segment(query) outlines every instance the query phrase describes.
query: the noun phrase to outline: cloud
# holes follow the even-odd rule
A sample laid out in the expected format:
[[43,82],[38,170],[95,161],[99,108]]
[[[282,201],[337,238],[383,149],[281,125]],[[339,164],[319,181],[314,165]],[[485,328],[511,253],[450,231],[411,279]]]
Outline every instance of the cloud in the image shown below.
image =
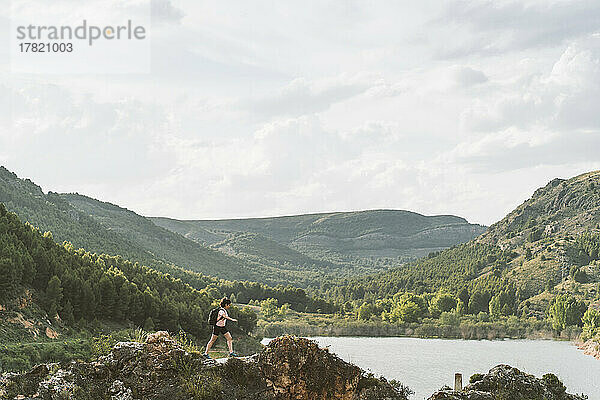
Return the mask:
[[499,94],[488,102],[479,101],[461,115],[463,130],[471,132],[468,141],[458,144],[450,154],[458,162],[467,164],[481,171],[505,171],[544,165],[558,165],[579,162],[592,162],[600,160],[596,149],[600,148],[600,118],[594,107],[595,102],[600,96],[600,39],[596,34],[572,43],[566,48],[546,74],[539,74],[528,80],[514,80],[496,89]]
[[175,7],[170,0],[151,0],[151,15],[153,24],[170,23],[179,24],[185,15],[184,11],[179,8]]
[[310,82],[303,78],[296,78],[276,93],[265,96],[244,100],[240,106],[250,112],[266,116],[298,116],[316,113],[327,110],[331,105],[351,98],[364,92],[372,85],[357,77],[344,79],[340,78],[323,80],[319,82]]
[[[82,192],[147,214],[189,218],[214,218],[373,208],[403,208],[425,213],[452,213],[489,224],[555,175],[567,176],[600,167],[599,143],[600,117],[596,106],[600,93],[598,36],[595,32],[599,6],[594,2],[496,2],[454,1],[448,6],[433,7],[426,3],[310,2],[306,4],[262,2],[209,3],[189,1],[153,0],[152,73],[147,75],[101,76],[0,75],[0,157],[7,166],[53,190]],[[74,2],[61,0],[56,13],[67,12]],[[119,10],[124,16],[133,9],[125,7]]]
[[78,183],[95,183],[109,181],[116,185],[155,178],[163,173],[170,163],[170,156],[160,144],[159,133],[166,128],[167,120],[159,110],[133,99],[124,99],[111,103],[99,103],[89,94],[73,94],[64,88],[53,85],[33,85],[17,89],[5,87],[0,92],[0,104],[10,102],[10,114],[0,120],[0,149],[19,149],[3,155],[7,166],[21,171],[26,170],[43,181],[54,181],[59,177],[61,187],[74,186]]
[[465,66],[460,67],[456,67],[453,72],[454,72],[454,78],[457,84],[462,87],[467,87],[487,82],[488,80],[487,76],[481,71]]
[[524,132],[512,128],[505,131],[490,133],[478,140],[461,143],[445,155],[449,164],[461,164],[478,173],[494,173],[512,171],[542,166],[572,164],[578,162],[598,162],[598,155],[596,149],[600,148],[600,132],[584,132],[578,131],[565,134],[541,130]]
[[447,2],[444,12],[432,22],[436,25],[448,25],[457,39],[438,48],[438,54],[442,57],[452,58],[478,54],[491,55],[546,46],[558,46],[564,43],[597,31],[598,27],[597,21],[600,16],[600,3],[594,0],[566,1],[548,1],[544,0],[528,1],[509,0],[497,1],[461,1]]
[[548,73],[534,75],[527,79],[512,80],[494,88],[497,94],[493,95],[486,101],[478,101],[470,108],[466,109],[461,117],[464,129],[474,131],[501,131],[511,127],[525,130],[537,125],[545,126],[552,130],[562,129],[567,134],[570,130],[583,129],[600,130],[600,117],[594,110],[594,100],[600,96],[600,36],[592,35],[569,45],[555,62]]

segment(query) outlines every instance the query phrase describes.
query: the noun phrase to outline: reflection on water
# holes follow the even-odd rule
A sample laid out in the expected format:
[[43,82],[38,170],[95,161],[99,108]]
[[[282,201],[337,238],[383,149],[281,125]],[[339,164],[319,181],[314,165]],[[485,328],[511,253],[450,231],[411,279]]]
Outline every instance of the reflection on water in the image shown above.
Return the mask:
[[414,399],[419,400],[426,398],[443,385],[453,386],[454,373],[463,373],[463,380],[466,384],[473,373],[483,373],[499,364],[508,364],[538,377],[546,373],[554,373],[561,379],[570,393],[586,393],[590,400],[600,399],[600,361],[585,355],[569,342],[528,340],[480,341],[402,338],[328,337],[310,338],[316,340],[320,346],[327,346],[340,357],[378,375],[382,375],[389,379],[396,379],[408,386],[415,392]]

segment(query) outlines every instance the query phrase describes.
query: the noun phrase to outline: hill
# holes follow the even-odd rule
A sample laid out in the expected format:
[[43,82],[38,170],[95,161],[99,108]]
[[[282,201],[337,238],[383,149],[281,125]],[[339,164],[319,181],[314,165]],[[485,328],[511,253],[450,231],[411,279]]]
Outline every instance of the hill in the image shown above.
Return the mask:
[[538,241],[531,239],[554,238],[572,235],[576,236],[586,232],[600,229],[600,171],[594,171],[577,176],[568,180],[556,178],[543,187],[536,190],[532,197],[519,206],[500,221],[492,225],[479,241],[497,244],[503,247],[516,248],[526,246],[527,242]]
[[331,285],[323,292],[338,303],[349,300],[390,298],[399,292],[408,291],[416,293],[449,291],[462,303],[463,311],[470,313],[489,312],[496,296],[504,315],[546,316],[551,303],[562,293],[589,304],[598,299],[600,276],[600,177],[600,170],[580,175],[570,179],[555,179],[535,192],[530,198],[476,239],[430,255],[419,260],[367,278],[348,280],[345,285]]
[[[144,217],[126,209],[77,194],[60,194],[52,192],[44,193],[39,186],[27,179],[21,179],[4,167],[0,167],[0,203],[5,204],[6,208],[42,231],[51,231],[56,242],[68,241],[76,248],[83,248],[93,253],[117,255],[149,265],[164,272],[176,274],[183,279],[190,277],[179,269],[173,269],[173,265],[179,266],[183,269],[222,279],[242,281],[247,280],[273,285],[287,285],[292,283],[298,286],[314,285],[321,279],[322,272],[313,270],[310,274],[305,270],[281,269],[274,265],[262,264],[255,260],[249,259],[244,260],[201,245],[180,235],[157,226]],[[199,282],[195,276],[192,280]]]
[[555,179],[536,191],[533,196],[493,226],[479,238],[479,243],[488,243],[516,253],[517,257],[506,267],[506,274],[521,286],[524,292],[531,295],[539,294],[548,286],[553,286],[570,291],[576,290],[586,292],[585,296],[589,297],[598,293],[595,283],[600,281],[600,272],[594,262],[599,259],[598,252],[600,248],[600,171],[594,171],[567,180]]
[[0,165],[0,203],[3,203],[8,210],[16,213],[24,220],[44,231],[52,231],[54,239],[59,242],[69,241],[77,248],[84,248],[92,252],[112,254],[117,254],[143,262],[147,262],[155,258],[150,252],[127,239],[107,229],[88,215],[78,211],[65,201],[57,193],[49,192],[45,194],[40,187],[28,179],[19,179],[16,175]]
[[[184,221],[162,218],[150,218],[154,223],[203,244],[211,245],[215,248],[222,248],[221,243],[226,239],[230,244],[241,233],[252,233],[266,238],[317,260],[338,263],[351,262],[357,259],[380,258],[392,258],[411,259],[470,240],[485,231],[485,227],[468,223],[464,218],[453,216],[424,216],[414,212],[399,210],[370,210],[368,211],[326,213],[264,218]],[[248,254],[257,251],[256,247],[246,244],[245,249]]]
[[[5,204],[6,208],[43,231],[50,231],[58,242],[69,241],[76,248],[83,248],[91,252],[118,255],[145,263],[153,264],[157,262],[177,264],[194,271],[223,278],[246,279],[257,276],[247,272],[249,268],[236,259],[226,256],[221,253],[201,246],[169,231],[157,227],[149,221],[128,210],[79,195],[65,195],[52,192],[44,193],[41,188],[27,179],[20,179],[4,167],[0,167],[0,202]],[[110,218],[115,215],[119,218]]]
[[273,279],[265,279],[266,273],[260,265],[244,263],[240,260],[200,245],[179,235],[157,226],[146,218],[124,208],[85,196],[77,194],[59,194],[58,197],[78,212],[91,218],[105,230],[114,233],[139,248],[144,249],[158,260],[177,265],[192,271],[221,278],[228,279],[263,281],[273,282]]
[[117,255],[146,264],[184,279],[191,278],[173,265],[189,271],[232,281],[253,281],[268,285],[291,285],[308,288],[341,278],[378,272],[422,254],[468,240],[484,230],[482,226],[468,224],[463,218],[448,216],[427,217],[406,211],[370,211],[350,213],[334,213],[248,220],[212,221],[204,227],[192,222],[163,219],[150,219],[118,206],[75,193],[70,194],[44,193],[39,186],[27,179],[20,179],[4,167],[0,167],[0,200],[7,208],[43,231],[51,231],[58,242],[69,241],[76,248],[84,248],[90,252]]

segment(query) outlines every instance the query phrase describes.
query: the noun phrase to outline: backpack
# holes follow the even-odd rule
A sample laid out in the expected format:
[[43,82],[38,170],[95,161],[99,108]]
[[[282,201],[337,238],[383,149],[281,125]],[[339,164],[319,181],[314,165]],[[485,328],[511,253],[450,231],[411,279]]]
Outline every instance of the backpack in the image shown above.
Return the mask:
[[208,324],[214,326],[215,326],[218,320],[218,316],[219,312],[221,309],[221,307],[217,307],[219,308],[212,309],[209,314],[208,320]]

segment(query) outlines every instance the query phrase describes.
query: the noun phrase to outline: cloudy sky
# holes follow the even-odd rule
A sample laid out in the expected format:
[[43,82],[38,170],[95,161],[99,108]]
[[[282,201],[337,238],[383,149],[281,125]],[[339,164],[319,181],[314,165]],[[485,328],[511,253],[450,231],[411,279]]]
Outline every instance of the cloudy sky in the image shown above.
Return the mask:
[[[0,164],[41,185],[45,191],[78,192],[123,206],[145,215],[192,219],[267,216],[312,212],[383,208],[406,209],[426,214],[455,214],[477,223],[492,224],[556,176],[566,178],[600,167],[600,1],[585,1],[322,1],[240,1],[156,0],[152,2],[151,74],[22,74],[11,70],[8,45],[0,49]],[[10,36],[11,9],[2,7],[0,25],[5,44]],[[76,7],[81,1],[57,0],[52,7]],[[131,1],[105,0],[123,6]]]

